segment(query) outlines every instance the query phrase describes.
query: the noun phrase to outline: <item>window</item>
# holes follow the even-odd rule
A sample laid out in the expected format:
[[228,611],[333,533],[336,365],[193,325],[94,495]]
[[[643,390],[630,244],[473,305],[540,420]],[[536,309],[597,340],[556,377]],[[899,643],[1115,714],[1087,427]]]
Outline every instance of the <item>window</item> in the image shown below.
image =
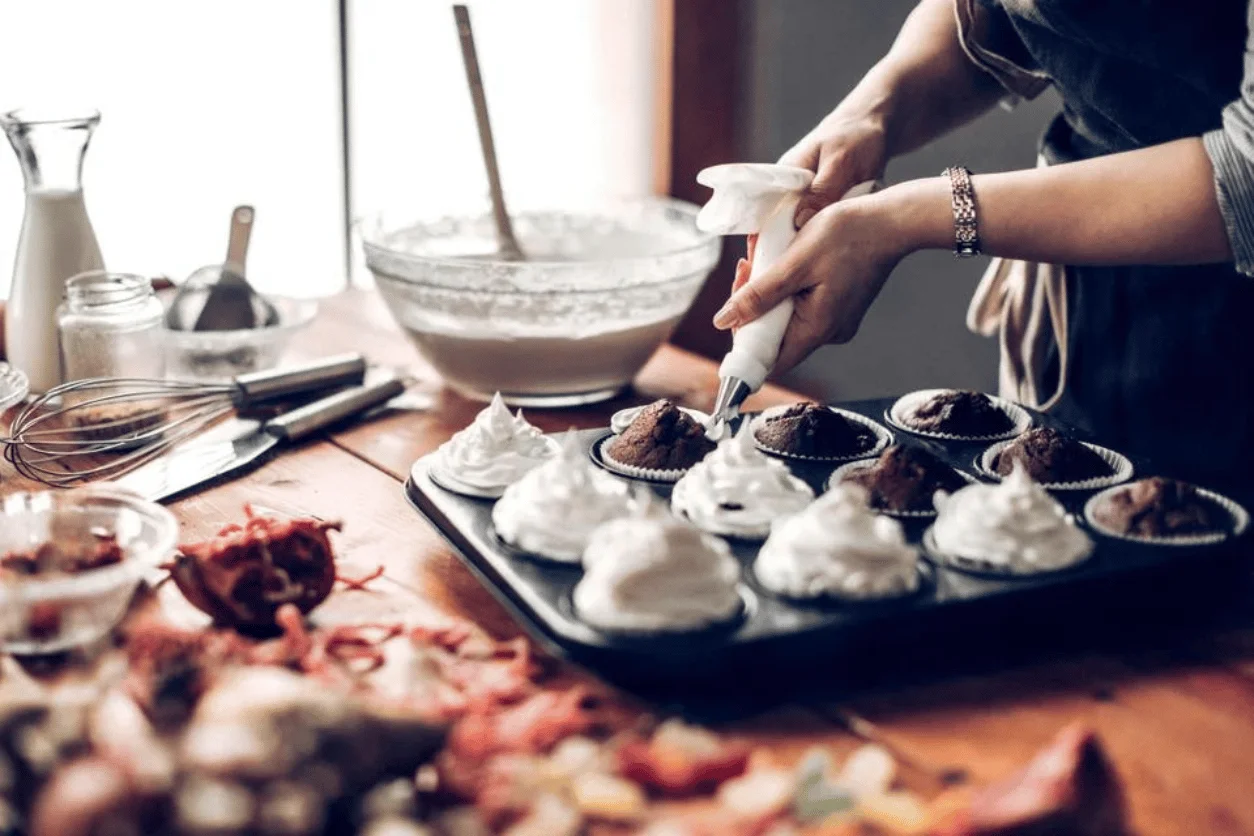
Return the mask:
[[[563,204],[607,196],[640,196],[650,190],[654,108],[654,4],[646,0],[481,0],[470,4],[476,42],[507,200],[511,207]],[[349,0],[349,79],[352,210],[358,216],[382,209],[415,214],[487,207],[487,183],[455,28],[448,0]],[[364,278],[364,264],[354,251],[354,278]]]
[[[300,295],[330,294],[345,284],[347,216],[381,208],[440,210],[484,203],[487,188],[448,0],[347,0],[351,166],[351,201],[346,201],[340,43],[340,7],[337,0],[110,0],[42,0],[0,6],[0,25],[9,35],[0,56],[4,109],[71,100],[99,108],[103,116],[84,166],[85,196],[108,268],[181,279],[203,264],[222,260],[231,207],[250,202],[258,209],[248,263],[250,277],[262,290]],[[645,0],[477,0],[471,7],[507,194],[517,206],[648,192],[653,110],[653,3]],[[0,289],[7,293],[23,207],[20,168],[0,150]]]

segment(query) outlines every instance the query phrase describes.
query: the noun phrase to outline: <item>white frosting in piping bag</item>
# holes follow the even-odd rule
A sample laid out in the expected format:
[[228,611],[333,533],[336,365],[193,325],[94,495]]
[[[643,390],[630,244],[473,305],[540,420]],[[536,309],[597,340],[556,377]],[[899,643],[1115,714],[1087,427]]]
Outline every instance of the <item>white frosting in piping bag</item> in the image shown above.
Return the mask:
[[1029,477],[1021,465],[1016,465],[1010,476],[998,484],[972,484],[948,496],[938,494],[936,502],[939,514],[932,528],[933,545],[943,554],[978,562],[1011,573],[1027,573],[1060,569],[1083,560],[1092,551],[1092,542],[1060,504]]
[[906,541],[901,525],[895,520],[875,513],[867,504],[867,493],[857,485],[836,485],[801,513],[777,524],[761,550],[754,566],[756,576],[763,585],[775,592],[795,597],[816,597],[826,595],[854,598],[876,598],[904,594],[917,588],[919,555]]
[[[708,167],[697,174],[698,182],[714,189],[714,194],[698,215],[697,224],[701,230],[722,235],[755,234],[759,236],[748,282],[752,282],[780,258],[796,235],[794,216],[801,195],[813,180],[813,173],[806,169],[784,165],[739,163]],[[761,317],[740,327],[734,336],[732,349],[725,357],[719,369],[720,378],[740,379],[754,392],[761,387],[774,365],[794,307],[793,299],[788,298]],[[876,184],[869,181],[854,186],[843,197],[853,197],[871,192]]]
[[805,482],[792,475],[783,462],[763,454],[754,444],[750,422],[745,421],[735,438],[723,440],[716,449],[685,474],[675,486],[672,496],[672,507],[702,529],[712,533],[749,538],[766,537],[773,520],[799,511],[813,500],[813,492]]
[[471,425],[458,432],[439,448],[438,463],[444,473],[458,481],[475,488],[496,489],[512,484],[529,471],[545,462],[557,452],[556,444],[524,419],[521,411],[512,416],[498,392],[487,407],[478,414]]
[[[698,216],[698,227],[704,231],[722,234],[759,234],[748,282],[752,282],[778,260],[796,235],[793,218],[800,195],[813,179],[813,172],[796,167],[764,164],[728,164],[705,169],[697,174],[697,181],[714,189],[714,194]],[[792,314],[793,302],[787,299],[760,318],[739,328],[733,339],[733,346],[720,365],[720,378],[734,377],[745,382],[753,392],[759,389],[775,363],[783,336]]]
[[625,631],[672,631],[697,629],[726,621],[736,615],[742,606],[737,586],[741,568],[724,542],[667,513],[661,503],[642,490],[634,515],[606,523],[594,531],[583,557],[585,574],[574,590],[574,606],[581,618],[597,628]]
[[628,514],[631,507],[627,483],[611,476],[593,465],[574,434],[569,432],[563,440],[560,454],[525,474],[521,479],[508,487],[493,509],[492,518],[497,534],[506,542],[526,552],[572,563],[579,562],[593,530],[603,522]]

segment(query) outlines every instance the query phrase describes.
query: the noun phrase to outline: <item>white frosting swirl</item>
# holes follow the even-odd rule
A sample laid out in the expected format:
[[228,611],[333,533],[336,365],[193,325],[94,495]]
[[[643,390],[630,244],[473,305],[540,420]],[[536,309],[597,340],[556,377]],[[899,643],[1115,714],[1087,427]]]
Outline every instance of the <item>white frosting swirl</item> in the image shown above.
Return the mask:
[[741,568],[726,543],[665,512],[664,507],[649,496],[642,501],[633,515],[606,523],[594,530],[583,558],[585,574],[574,590],[574,605],[581,618],[597,628],[624,631],[672,631],[697,629],[726,621],[738,613],[742,604],[737,587]]
[[1060,569],[1084,560],[1092,551],[1092,542],[1060,504],[1028,476],[1019,463],[1009,476],[998,484],[972,484],[950,495],[938,494],[936,501],[939,513],[932,530],[933,544],[942,554],[987,565],[992,569],[1018,574]]
[[629,513],[631,506],[627,483],[611,476],[593,465],[573,432],[565,436],[558,456],[531,470],[508,488],[493,509],[492,518],[497,534],[506,542],[524,551],[571,563],[579,562],[593,530],[602,523]]
[[439,465],[448,476],[471,487],[490,490],[503,488],[515,482],[529,471],[542,464],[556,453],[556,444],[524,419],[521,411],[512,416],[498,392],[489,405],[477,415],[471,425],[455,434],[439,448]]
[[756,448],[748,420],[735,437],[721,441],[716,449],[686,473],[673,488],[672,508],[704,530],[712,533],[752,539],[767,536],[772,520],[799,512],[814,499],[813,491],[804,481],[792,475],[783,462],[769,457]]
[[827,595],[849,598],[881,598],[909,593],[918,587],[918,552],[907,544],[902,527],[896,520],[877,514],[867,505],[867,492],[857,485],[836,485],[802,512],[777,524],[759,553],[754,568],[759,581],[774,592],[795,597],[815,597]]

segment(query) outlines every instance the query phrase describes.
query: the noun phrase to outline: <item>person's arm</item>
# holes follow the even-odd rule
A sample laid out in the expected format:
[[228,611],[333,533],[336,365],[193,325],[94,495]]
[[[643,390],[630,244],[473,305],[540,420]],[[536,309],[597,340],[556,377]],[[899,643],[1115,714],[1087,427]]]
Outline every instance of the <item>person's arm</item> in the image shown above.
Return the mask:
[[[1232,252],[1216,196],[1212,164],[1199,138],[1189,138],[1133,151],[1050,167],[973,176],[982,251],[989,255],[1055,264],[1191,264],[1232,261]],[[885,191],[880,205],[868,207],[897,235],[906,251],[954,246],[954,223],[947,177],[937,177],[905,183]]]
[[922,0],[905,21],[891,49],[828,116],[779,160],[783,163],[804,167],[816,172],[814,184],[800,202],[796,219],[799,226],[858,183],[879,178],[890,158],[914,149],[990,109],[1006,92],[996,80],[977,66],[964,51],[960,42],[953,0]]
[[[1216,194],[1215,171],[1200,138],[1193,138],[1055,167],[974,176],[973,181],[982,249],[987,254],[1057,264],[1180,264],[1232,261],[1232,248]],[[714,319],[717,327],[730,328],[755,319],[788,296],[798,295],[796,310],[775,370],[786,371],[824,342],[844,342],[851,338],[892,269],[907,254],[922,249],[951,249],[955,237],[948,178],[937,177],[907,182],[872,195],[831,204],[802,229],[792,246],[771,270],[738,290]]]

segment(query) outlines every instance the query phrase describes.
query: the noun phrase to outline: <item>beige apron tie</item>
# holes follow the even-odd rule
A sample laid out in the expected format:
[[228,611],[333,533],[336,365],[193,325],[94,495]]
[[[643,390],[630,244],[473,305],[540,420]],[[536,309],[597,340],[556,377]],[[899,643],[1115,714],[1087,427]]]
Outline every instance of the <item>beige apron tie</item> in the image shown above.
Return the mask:
[[[989,337],[998,336],[1000,349],[999,378],[999,395],[1039,410],[1047,410],[1058,402],[1066,387],[1068,363],[1068,320],[1065,272],[1063,266],[998,258],[993,260],[978,285],[967,312],[967,328],[975,333]],[[1045,367],[1051,342],[1057,347],[1058,376],[1053,393],[1046,394]]]

